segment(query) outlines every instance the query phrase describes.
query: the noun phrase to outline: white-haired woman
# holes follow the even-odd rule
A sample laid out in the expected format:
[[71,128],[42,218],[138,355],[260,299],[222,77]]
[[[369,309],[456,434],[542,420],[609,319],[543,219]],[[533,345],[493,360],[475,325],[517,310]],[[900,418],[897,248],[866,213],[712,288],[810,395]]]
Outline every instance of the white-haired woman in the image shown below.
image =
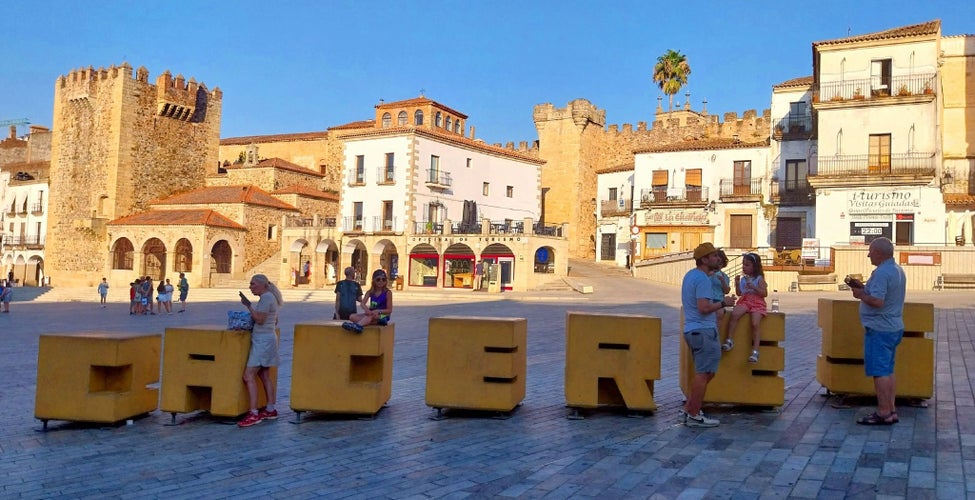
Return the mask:
[[[239,427],[248,427],[266,420],[277,419],[275,383],[271,378],[270,368],[279,365],[278,340],[275,332],[278,318],[278,311],[283,302],[280,290],[261,273],[251,277],[249,288],[252,294],[261,297],[256,305],[242,295],[241,302],[249,311],[254,321],[254,326],[251,336],[251,347],[243,377],[249,396],[250,410],[245,418],[238,422]],[[267,401],[266,406],[258,411],[258,397],[257,376],[262,380]]]

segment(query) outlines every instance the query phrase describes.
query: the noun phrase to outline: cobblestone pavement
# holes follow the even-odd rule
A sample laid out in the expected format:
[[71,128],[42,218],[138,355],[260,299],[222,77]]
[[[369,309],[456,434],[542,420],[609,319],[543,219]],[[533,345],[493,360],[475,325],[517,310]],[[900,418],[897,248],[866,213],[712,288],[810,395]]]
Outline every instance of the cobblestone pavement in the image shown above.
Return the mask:
[[[241,498],[246,497],[331,498],[599,497],[604,498],[884,498],[975,498],[975,399],[972,387],[974,318],[971,291],[909,293],[908,300],[936,303],[936,394],[927,408],[899,407],[901,422],[888,428],[856,426],[855,417],[873,410],[870,398],[856,401],[864,405],[835,409],[815,379],[815,360],[821,342],[814,309],[819,296],[848,297],[846,293],[784,293],[779,296],[786,319],[786,403],[774,413],[736,407],[705,408],[723,422],[717,429],[695,430],[678,425],[676,415],[683,398],[678,386],[678,289],[623,277],[581,273],[597,290],[592,296],[568,292],[507,293],[498,301],[473,293],[440,300],[434,295],[397,294],[395,355],[392,399],[374,421],[313,417],[301,425],[288,424],[293,324],[331,317],[331,303],[293,302],[283,308],[278,406],[283,418],[243,430],[202,416],[181,416],[182,426],[165,426],[171,415],[157,411],[129,426],[103,427],[54,422],[46,433],[33,415],[38,335],[45,333],[93,330],[161,332],[168,326],[222,323],[237,293],[228,290],[226,302],[192,302],[184,315],[129,317],[125,304],[111,303],[105,310],[91,302],[17,303],[0,320],[0,357],[5,375],[0,402],[0,498],[93,497]],[[464,415],[439,421],[429,419],[436,412],[424,405],[427,320],[440,315],[509,316],[529,319],[527,395],[510,420],[500,420]],[[564,400],[565,313],[571,311],[644,314],[663,318],[662,379],[656,383],[657,414],[637,419],[610,411],[592,413],[584,420],[568,420]]]

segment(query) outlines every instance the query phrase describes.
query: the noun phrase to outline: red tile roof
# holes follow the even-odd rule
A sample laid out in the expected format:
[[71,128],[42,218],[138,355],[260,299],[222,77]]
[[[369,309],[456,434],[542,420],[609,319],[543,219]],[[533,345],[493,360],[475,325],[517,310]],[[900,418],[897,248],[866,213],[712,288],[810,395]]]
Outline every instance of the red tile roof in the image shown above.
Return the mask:
[[814,76],[810,75],[811,76],[807,76],[796,78],[791,79],[775,85],[773,85],[773,88],[804,87],[811,86],[814,82]]
[[930,35],[934,35],[940,33],[940,20],[934,20],[923,23],[895,28],[877,32],[837,39],[814,42],[813,47],[824,45],[840,44],[867,41],[891,39]]
[[375,127],[375,120],[369,119],[371,120],[363,120],[351,122],[345,124],[333,126],[327,130],[341,130],[356,129],[371,128]]
[[274,197],[265,191],[255,186],[216,186],[207,187],[175,195],[151,202],[150,205],[156,206],[161,205],[199,205],[222,204],[240,204],[255,205],[288,210],[297,211],[297,208]]
[[748,143],[729,138],[711,138],[707,139],[680,142],[659,146],[654,146],[637,149],[633,153],[671,152],[686,151],[728,149],[742,149],[768,147],[770,143],[769,138],[759,142]]
[[949,207],[957,206],[958,207],[970,207],[975,206],[975,196],[965,193],[944,193],[943,198],[945,205]]
[[396,126],[387,128],[373,129],[351,134],[345,137],[347,139],[377,137],[404,134],[414,134],[431,138],[443,140],[475,149],[486,153],[497,154],[541,165],[546,163],[546,161],[524,153],[489,144],[479,140],[472,140],[464,136],[440,129],[409,126]]
[[119,218],[109,222],[108,225],[117,226],[136,226],[147,225],[158,226],[162,225],[169,226],[202,226],[227,228],[237,230],[247,230],[247,228],[241,225],[211,209],[188,209],[184,210],[152,210]]
[[339,202],[339,197],[337,194],[318,190],[301,184],[296,184],[271,192],[272,195],[294,194],[326,200]]
[[429,105],[442,109],[456,116],[458,116],[467,120],[468,116],[444,105],[438,102],[422,96],[420,97],[380,104],[375,107],[378,109],[385,109],[407,107]]
[[634,163],[625,164],[611,167],[602,168],[596,171],[597,174],[623,172],[634,171],[635,167]]
[[219,144],[222,146],[229,145],[248,145],[254,143],[287,142],[306,141],[327,139],[327,131],[319,131],[317,132],[291,133],[283,134],[262,135],[234,137],[221,139]]

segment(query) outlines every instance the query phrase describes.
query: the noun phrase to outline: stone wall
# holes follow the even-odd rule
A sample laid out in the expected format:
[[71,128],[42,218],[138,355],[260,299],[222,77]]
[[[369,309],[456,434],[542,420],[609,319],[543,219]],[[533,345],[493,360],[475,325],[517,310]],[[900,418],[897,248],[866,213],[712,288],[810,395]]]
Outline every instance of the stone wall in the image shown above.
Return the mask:
[[602,169],[634,163],[633,150],[714,137],[732,138],[737,136],[744,142],[756,142],[768,137],[770,132],[770,111],[766,109],[760,117],[755,110],[748,110],[739,118],[736,113],[725,113],[723,121],[705,111],[697,112],[687,109],[670,112],[658,111],[650,128],[642,121],[635,127],[631,124],[605,126],[606,112],[584,99],[575,99],[564,108],[556,108],[550,103],[535,105],[533,116],[539,136],[538,156],[547,162],[542,168],[542,188],[544,192],[544,217],[546,224],[569,222],[571,226],[569,252],[572,257],[590,259],[595,257],[595,226],[596,172]]
[[204,168],[217,162],[222,94],[219,89],[208,91],[204,85],[164,73],[152,85],[146,68],[139,68],[134,75],[131,66],[124,64],[106,69],[80,69],[58,77],[55,86],[53,136],[51,142],[51,186],[48,240],[59,242],[46,248],[48,274],[59,275],[61,285],[86,284],[93,278],[99,279],[107,266],[105,250],[108,241],[104,222],[147,209],[149,200],[204,186]]

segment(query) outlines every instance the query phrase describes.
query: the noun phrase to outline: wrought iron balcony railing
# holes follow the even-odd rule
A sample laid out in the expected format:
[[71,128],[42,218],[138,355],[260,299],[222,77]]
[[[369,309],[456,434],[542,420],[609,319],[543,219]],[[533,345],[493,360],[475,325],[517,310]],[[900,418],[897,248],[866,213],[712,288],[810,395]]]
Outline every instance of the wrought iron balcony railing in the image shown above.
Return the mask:
[[439,169],[426,169],[425,184],[429,187],[443,189],[451,188],[452,182],[450,173]]
[[377,168],[376,174],[377,184],[382,185],[391,185],[395,183],[395,167],[392,165],[385,165]]
[[365,171],[354,168],[349,170],[348,175],[348,186],[360,186],[365,185]]
[[829,102],[857,101],[917,95],[933,95],[936,81],[934,73],[893,76],[888,84],[877,78],[872,78],[826,82],[820,83],[814,93],[814,102],[824,103]]
[[814,192],[806,178],[798,179],[773,180],[770,185],[770,196],[773,203],[792,205],[810,205],[814,204]]
[[729,198],[745,198],[760,197],[762,193],[763,178],[753,178],[744,180],[726,179],[720,179],[720,196],[722,199]]
[[709,199],[709,190],[707,186],[686,186],[682,188],[674,188],[656,187],[641,190],[641,205],[668,205],[683,204],[706,203]]
[[629,215],[632,211],[632,200],[620,198],[616,200],[601,200],[600,207],[600,216],[605,217],[621,215]]
[[811,177],[879,176],[884,175],[934,175],[936,168],[936,158],[934,152],[920,152],[918,153],[905,153],[889,155],[872,155],[868,154],[820,156],[817,163],[817,173]]

